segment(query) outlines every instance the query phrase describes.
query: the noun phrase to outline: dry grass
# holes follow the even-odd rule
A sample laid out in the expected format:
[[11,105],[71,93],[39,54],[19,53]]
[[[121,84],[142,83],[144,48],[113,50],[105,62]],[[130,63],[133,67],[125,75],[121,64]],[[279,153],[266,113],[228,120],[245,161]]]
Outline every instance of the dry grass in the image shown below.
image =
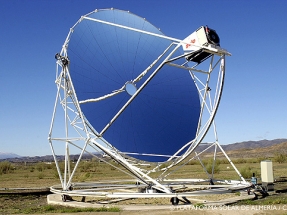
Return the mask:
[[13,195],[0,195],[0,200],[1,204],[0,209],[0,214],[33,214],[62,213],[66,213],[89,212],[118,212],[121,210],[117,207],[113,207],[107,208],[108,207],[96,208],[77,208],[67,207],[61,206],[47,205],[47,197],[43,195],[29,195],[25,196]]
[[[27,188],[36,187],[49,187],[56,184],[60,184],[60,182],[56,172],[54,163],[49,165],[42,163],[25,165],[24,163],[20,164],[11,163],[10,170],[0,175],[0,188],[19,188],[23,187]],[[0,200],[1,204],[0,213],[8,214],[19,213],[25,213],[28,204],[29,206],[28,213],[44,213],[63,210],[60,208],[47,206],[46,196],[36,196],[34,195],[25,197],[0,195]],[[88,161],[86,162],[82,162],[76,173],[74,182],[83,182],[119,179],[131,179],[131,177],[123,173],[119,170],[111,167],[104,163],[92,162]],[[179,170],[169,176],[168,178],[208,178],[202,167],[198,161],[193,161],[183,167]],[[218,164],[218,170],[214,177],[216,179],[232,179],[237,180],[240,178],[228,162],[222,160]],[[260,177],[260,159],[236,158],[234,162],[238,170],[248,166],[251,172],[257,173],[257,177]],[[152,198],[150,199],[131,199],[123,202],[115,203],[116,205],[125,204],[154,204],[159,205],[166,204],[170,204],[170,198]],[[212,201],[233,197],[237,194],[230,194],[212,195],[200,197],[196,197],[196,199],[190,199],[194,203],[199,203],[203,200]],[[273,162],[274,178],[278,178],[286,175],[286,163],[281,163]],[[92,202],[97,202],[101,199],[87,197],[85,201]],[[156,173],[152,173],[151,176],[156,176]],[[205,160],[206,165],[210,160]],[[59,165],[63,167],[63,162]],[[115,165],[120,168],[116,163]]]
[[[56,184],[61,184],[57,174],[56,169],[54,164],[50,164],[50,165],[42,163],[25,165],[24,163],[16,164],[11,163],[11,170],[8,172],[0,175],[0,188],[35,187],[49,187]],[[106,180],[121,179],[130,179],[132,178],[119,170],[111,167],[105,163],[89,162],[84,162],[79,166],[74,178],[73,182],[82,182]],[[209,178],[200,164],[196,162],[192,163],[184,166],[168,176],[169,179],[180,178]],[[221,162],[217,167],[218,171],[214,175],[214,179],[224,179],[231,180],[229,179],[239,180],[240,178],[229,163]],[[239,171],[248,166],[250,172],[257,173],[256,177],[260,178],[260,161],[255,162],[254,159],[234,159],[234,163]],[[284,163],[273,162],[274,178],[277,178],[287,176],[286,171],[286,164]],[[159,173],[152,173],[151,176],[156,177]],[[121,169],[118,165],[115,165]]]

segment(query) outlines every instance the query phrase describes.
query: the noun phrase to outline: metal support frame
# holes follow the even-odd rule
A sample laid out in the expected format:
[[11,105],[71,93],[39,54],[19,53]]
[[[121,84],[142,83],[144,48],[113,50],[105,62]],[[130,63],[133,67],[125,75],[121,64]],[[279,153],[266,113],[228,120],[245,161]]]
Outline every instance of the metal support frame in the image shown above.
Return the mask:
[[[182,46],[183,41],[168,37],[165,38],[173,41],[169,47],[144,71],[134,80],[135,82],[139,80],[144,76],[148,75],[145,82],[140,86],[136,92],[119,111],[104,128],[102,131],[95,131],[83,114],[81,110],[80,103],[91,102],[111,97],[125,89],[120,89],[114,94],[103,95],[101,98],[82,101],[78,101],[69,72],[69,61],[66,48],[68,44],[70,36],[76,23],[68,35],[64,44],[61,52],[57,57],[56,82],[57,88],[57,92],[48,139],[58,172],[61,185],[51,187],[51,191],[55,193],[61,193],[67,195],[87,196],[88,195],[109,197],[113,198],[118,197],[129,197],[138,198],[161,197],[188,196],[201,195],[213,192],[191,192],[180,194],[175,192],[174,188],[191,187],[200,187],[211,188],[213,185],[193,185],[194,183],[207,182],[211,179],[226,185],[214,185],[214,188],[229,187],[223,191],[216,189],[213,191],[220,192],[229,192],[233,189],[241,189],[251,186],[245,180],[220,145],[218,139],[214,120],[219,104],[221,98],[224,81],[225,69],[225,56],[230,54],[222,49],[215,50],[215,48],[203,47],[205,51],[212,54],[210,59],[205,60],[207,69],[200,68],[200,64],[188,65],[192,62],[187,61],[182,65],[177,65],[176,60],[181,58],[185,58],[189,53],[179,56],[174,56],[175,51]],[[189,71],[191,79],[193,79],[199,94],[201,107],[200,115],[196,137],[181,148],[165,162],[159,164],[154,168],[150,170],[144,170],[143,166],[137,167],[142,162],[132,163],[124,156],[129,153],[120,152],[101,136],[109,129],[109,127],[140,92],[164,65],[177,67]],[[100,152],[111,157],[115,161],[125,168],[125,170],[120,170],[134,178],[132,179],[141,185],[132,186],[124,184],[115,186],[114,182],[110,182],[101,187],[101,183],[86,183],[85,185],[73,182],[74,175],[85,152],[95,155],[86,148],[91,147],[96,152]],[[208,179],[182,179],[170,180],[168,177],[192,160],[198,159],[206,170],[199,157],[214,145],[215,149],[213,156],[213,166],[211,175],[207,173]],[[221,151],[239,176],[240,181],[214,180],[214,168],[216,160],[217,148]],[[64,115],[65,137],[55,137],[53,131],[56,120],[56,114],[59,104],[63,109]],[[55,142],[65,142],[65,156],[64,169],[61,171],[54,147]],[[213,143],[207,148],[200,152],[195,151],[203,140],[207,133],[212,126],[215,138]],[[71,169],[70,152],[70,146],[74,146],[80,150],[79,157],[73,169]],[[147,191],[142,193],[136,192],[129,193],[123,192],[122,193],[110,192],[119,188],[132,189],[141,187],[145,187]],[[157,177],[150,177],[151,172],[161,172]],[[210,88],[211,82],[216,83],[213,90],[214,94],[211,93]],[[161,57],[169,50],[170,54],[164,59]],[[90,19],[87,17],[82,17],[78,22],[84,19]],[[85,186],[84,190],[75,188]],[[75,137],[71,137],[71,133],[78,135]],[[155,36],[165,37],[166,36],[152,34]],[[103,160],[99,156],[94,156],[98,159]],[[147,32],[141,31],[141,33],[149,33]],[[70,190],[72,186],[75,190]],[[157,63],[159,66],[154,68]],[[127,30],[136,30],[130,28]],[[192,158],[191,154],[195,154]],[[85,188],[92,187],[92,189]]]
[[[127,196],[127,193],[122,193],[112,194],[109,192],[95,192],[94,188],[90,191],[85,190],[82,194],[80,190],[74,191],[70,190],[71,186],[76,187],[78,183],[73,183],[73,178],[84,153],[87,152],[87,145],[91,146],[95,151],[99,151],[109,156],[124,167],[127,171],[125,173],[130,175],[136,181],[140,182],[141,186],[147,187],[154,192],[152,196],[149,190],[144,193],[132,193],[139,198],[155,196],[162,197],[171,197],[175,196],[171,187],[180,187],[185,186],[194,187],[189,182],[207,182],[203,179],[197,179],[193,180],[187,179],[181,179],[172,181],[167,179],[170,175],[179,170],[191,160],[198,159],[201,163],[207,174],[208,178],[214,180],[214,168],[216,159],[217,149],[220,149],[239,176],[242,181],[234,181],[234,183],[227,181],[228,186],[234,187],[236,185],[242,188],[250,185],[245,180],[219,144],[214,119],[220,100],[224,80],[225,62],[225,54],[219,56],[219,60],[214,63],[214,56],[210,59],[210,63],[207,70],[197,69],[198,64],[192,67],[187,67],[173,63],[172,55],[176,49],[181,46],[178,44],[172,44],[176,46],[169,56],[165,58],[161,64],[156,68],[147,81],[150,80],[163,65],[167,65],[189,70],[191,77],[194,81],[200,96],[201,106],[200,116],[196,138],[188,143],[167,160],[168,166],[164,168],[160,167],[165,163],[160,163],[152,170],[146,171],[138,167],[125,158],[124,154],[116,149],[109,143],[101,137],[102,132],[98,133],[93,129],[82,113],[74,90],[72,81],[70,78],[68,64],[64,66],[61,60],[57,60],[57,72],[58,76],[56,80],[57,92],[49,135],[49,141],[61,183],[61,189],[51,188],[52,192],[70,195],[90,195],[110,197]],[[59,104],[63,107],[65,126],[65,137],[61,138],[53,137],[53,130],[56,114],[56,110]],[[208,174],[200,158],[203,153],[213,146],[215,146],[213,168],[212,173]],[[63,174],[60,169],[55,153],[53,143],[60,141],[65,143],[65,164]],[[195,150],[202,141],[202,140],[212,125],[216,141],[204,150],[198,153]],[[80,155],[73,170],[70,169],[70,157],[69,148],[70,144],[80,149]],[[211,78],[211,74],[215,74],[215,67],[219,66],[215,95],[212,96],[209,89],[209,83]],[[79,136],[77,137],[69,137],[69,131],[72,128]],[[150,173],[160,170],[161,174],[155,178],[150,177]],[[208,120],[204,123],[203,118],[204,114],[208,114]],[[205,79],[201,80],[198,76],[199,73],[204,75]],[[78,141],[85,143],[82,147],[77,144]],[[181,151],[185,151],[182,156],[177,156]],[[213,185],[201,185],[204,187],[209,187]],[[226,181],[222,180],[218,183],[226,183]],[[196,156],[189,157],[194,152]],[[116,189],[111,184],[110,189]],[[164,192],[167,195],[157,195]],[[126,189],[128,185],[122,185]],[[66,53],[64,48],[62,53]],[[62,57],[68,59],[66,55]],[[214,187],[222,187],[223,185],[217,186]],[[61,68],[61,72],[59,73],[59,68]],[[193,196],[195,193],[188,195]],[[182,194],[176,194],[177,196]]]

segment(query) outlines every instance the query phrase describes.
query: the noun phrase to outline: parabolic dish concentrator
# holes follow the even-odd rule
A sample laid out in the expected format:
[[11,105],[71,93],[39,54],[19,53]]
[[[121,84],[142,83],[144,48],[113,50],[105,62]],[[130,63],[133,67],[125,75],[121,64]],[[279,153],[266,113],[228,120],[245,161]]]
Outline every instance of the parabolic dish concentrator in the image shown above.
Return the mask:
[[[115,9],[105,9],[94,11],[80,18],[76,24],[71,28],[60,53],[55,55],[57,67],[56,77],[57,93],[49,137],[49,141],[58,171],[61,183],[61,188],[51,187],[52,192],[70,195],[90,195],[115,197],[111,193],[105,194],[92,191],[87,193],[87,188],[84,193],[71,181],[84,154],[88,153],[104,161],[103,157],[109,157],[122,166],[137,181],[136,186],[141,186],[150,191],[141,193],[149,197],[153,194],[165,193],[172,197],[174,192],[170,187],[170,183],[166,180],[173,168],[194,159],[199,159],[197,149],[211,126],[215,127],[214,118],[221,98],[225,69],[225,56],[231,54],[220,47],[220,39],[215,30],[203,25],[186,38],[182,40],[166,36],[157,28],[143,18],[129,12]],[[60,168],[57,158],[55,142],[63,142],[65,146],[65,166],[63,172]],[[62,107],[64,116],[60,120],[63,127],[63,137],[59,137],[60,133],[56,130],[58,107]],[[73,169],[71,169],[70,158],[71,150],[77,149],[79,156]],[[215,131],[215,141],[209,145],[222,149],[218,143]],[[242,181],[236,182],[245,187],[245,180],[234,166]],[[149,165],[153,162],[154,168],[147,170],[139,166]],[[150,176],[150,172],[161,172],[155,178]]]
[[[104,139],[115,148],[122,152],[134,153],[133,157],[148,161],[164,161],[185,144],[195,138],[200,111],[200,103],[196,87],[188,71],[182,71],[178,68],[161,63],[171,55],[177,56],[183,54],[182,49],[175,50],[171,45],[171,41],[165,38],[161,31],[144,19],[133,14],[117,10],[105,10],[91,14],[76,25],[67,45],[67,52],[69,60],[69,72],[82,113],[93,129],[95,134]],[[185,59],[177,59],[177,64],[183,64]]]

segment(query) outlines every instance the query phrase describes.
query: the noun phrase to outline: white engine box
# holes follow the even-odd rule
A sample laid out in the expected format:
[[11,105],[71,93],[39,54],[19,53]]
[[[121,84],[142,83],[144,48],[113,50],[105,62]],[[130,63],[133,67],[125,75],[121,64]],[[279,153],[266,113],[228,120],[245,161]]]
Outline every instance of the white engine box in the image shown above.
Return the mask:
[[204,26],[200,27],[197,31],[196,29],[196,34],[198,39],[199,45],[204,46],[208,46],[209,44],[205,31]]
[[272,161],[268,160],[264,160],[266,161],[261,161],[261,178],[262,182],[269,183],[273,183],[274,181],[273,172],[273,168]]

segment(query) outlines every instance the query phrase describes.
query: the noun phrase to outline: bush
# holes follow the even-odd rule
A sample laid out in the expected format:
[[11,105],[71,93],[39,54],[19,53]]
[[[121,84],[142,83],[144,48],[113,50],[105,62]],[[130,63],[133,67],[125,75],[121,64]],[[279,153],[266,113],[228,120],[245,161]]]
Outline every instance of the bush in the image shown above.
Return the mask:
[[167,163],[164,163],[160,165],[160,169],[163,169],[169,166]]
[[59,179],[59,175],[57,170],[54,170],[53,172],[54,178]]
[[80,182],[84,182],[89,178],[91,177],[91,174],[87,172],[88,173],[82,173],[78,178],[78,179]]
[[195,165],[199,164],[199,161],[197,160],[191,160],[186,164],[189,165]]
[[286,162],[287,158],[286,155],[282,154],[278,154],[274,157],[274,161],[279,163],[283,163]]
[[0,174],[7,174],[8,173],[12,170],[12,166],[10,162],[4,161],[5,162],[0,162]]
[[209,174],[212,174],[212,168],[213,170],[213,173],[219,173],[220,171],[219,164],[216,163],[214,167],[214,170],[213,168],[213,164],[212,163],[208,163],[210,164],[207,164],[206,169]]
[[260,162],[268,159],[267,157],[257,157],[256,159],[259,164]]
[[44,171],[45,167],[43,163],[37,163],[35,168],[40,172]]
[[239,164],[247,163],[247,160],[243,158],[239,158],[233,161],[235,162],[232,163]]
[[38,179],[43,179],[45,177],[44,173],[39,173],[38,175]]
[[220,164],[230,164],[230,162],[226,159],[220,159],[219,162],[220,160]]
[[52,164],[47,164],[45,165],[46,169],[52,169]]
[[83,172],[92,172],[96,170],[96,168],[97,164],[93,162],[87,161],[82,163],[81,163],[79,167],[80,167],[80,171]]
[[239,171],[244,178],[251,178],[254,172],[255,174],[256,175],[257,175],[257,171],[252,171],[251,167],[246,167],[246,166],[242,168],[241,167],[240,171]]
[[213,165],[214,162],[213,157],[212,159],[206,160],[203,161],[204,166],[205,164],[206,169],[209,174],[212,174],[212,169],[213,171],[213,173],[218,173],[220,172],[220,168],[219,168],[221,160],[220,162],[220,160],[216,160],[215,163],[214,168]]

